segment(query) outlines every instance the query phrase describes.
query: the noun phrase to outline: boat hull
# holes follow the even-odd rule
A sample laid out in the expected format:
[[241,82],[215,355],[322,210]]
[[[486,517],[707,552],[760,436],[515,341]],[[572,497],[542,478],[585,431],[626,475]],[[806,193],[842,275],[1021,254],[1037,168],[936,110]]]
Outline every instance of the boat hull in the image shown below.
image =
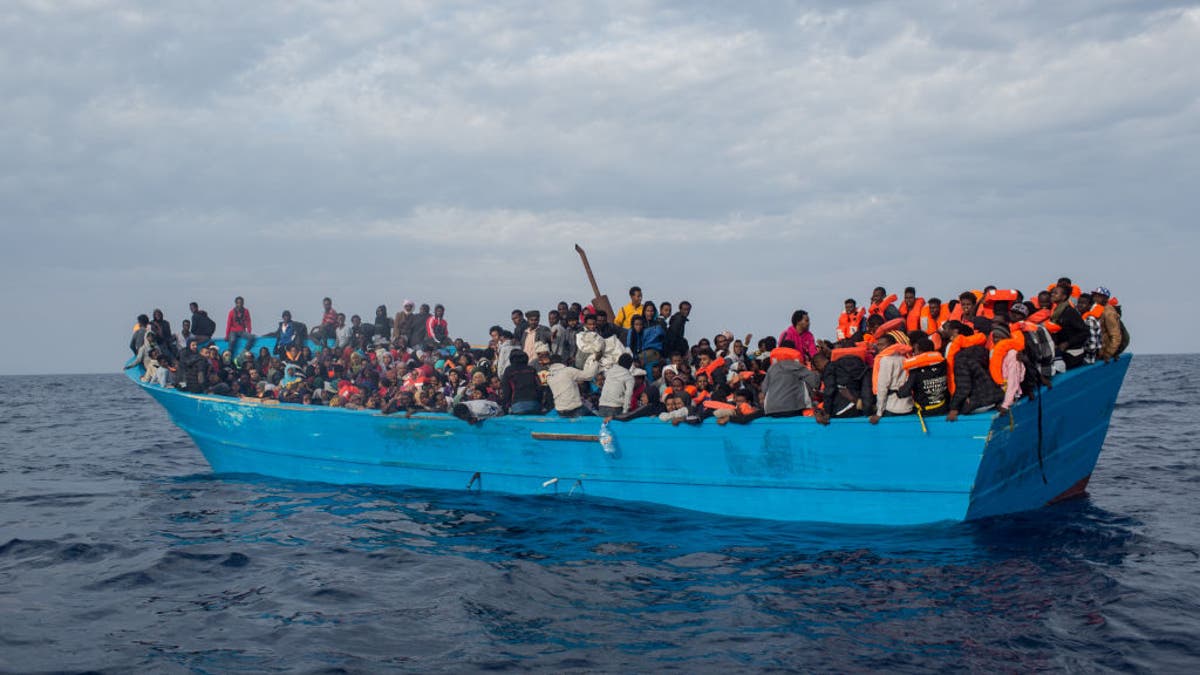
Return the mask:
[[1012,419],[994,414],[963,416],[955,423],[930,418],[924,432],[917,417],[887,418],[872,426],[864,419],[837,420],[825,428],[808,418],[760,419],[748,425],[668,425],[651,418],[611,424],[616,452],[606,453],[595,438],[600,425],[597,417],[566,419],[555,416],[505,416],[470,425],[447,414],[395,415],[187,394],[135,381],[164,407],[173,421],[191,436],[216,473],[250,473],[306,481],[483,490],[515,494],[568,493],[654,503],[727,515],[769,519],[900,525],[969,519],[1037,508],[1059,497],[1092,474],[1119,388],[1129,361],[1128,355],[1112,364],[1092,366],[1059,376],[1042,401],[1042,442],[1039,462],[1036,402],[1015,405]]

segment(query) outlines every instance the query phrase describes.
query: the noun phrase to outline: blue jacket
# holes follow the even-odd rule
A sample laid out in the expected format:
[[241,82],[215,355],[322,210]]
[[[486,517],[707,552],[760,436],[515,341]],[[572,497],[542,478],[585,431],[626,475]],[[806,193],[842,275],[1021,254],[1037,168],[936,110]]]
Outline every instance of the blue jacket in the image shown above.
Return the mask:
[[626,339],[626,346],[635,354],[639,354],[648,349],[652,349],[662,352],[664,348],[665,332],[662,327],[655,323],[645,328],[640,335],[632,330],[629,331]]

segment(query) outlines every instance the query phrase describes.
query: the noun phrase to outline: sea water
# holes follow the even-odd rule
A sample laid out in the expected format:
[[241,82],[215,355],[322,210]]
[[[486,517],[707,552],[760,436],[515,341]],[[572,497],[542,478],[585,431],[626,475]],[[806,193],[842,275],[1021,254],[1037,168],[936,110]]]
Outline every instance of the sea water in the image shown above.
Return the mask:
[[515,497],[470,492],[346,487],[212,474],[196,448],[155,403],[120,375],[2,377],[0,387],[0,671],[94,670],[167,672],[552,670],[559,671],[931,670],[1137,669],[1180,672],[1200,670],[1200,420],[1200,356],[1136,356],[1129,371],[1088,496],[1031,513],[974,523],[902,528],[875,528],[746,520],[570,495]]

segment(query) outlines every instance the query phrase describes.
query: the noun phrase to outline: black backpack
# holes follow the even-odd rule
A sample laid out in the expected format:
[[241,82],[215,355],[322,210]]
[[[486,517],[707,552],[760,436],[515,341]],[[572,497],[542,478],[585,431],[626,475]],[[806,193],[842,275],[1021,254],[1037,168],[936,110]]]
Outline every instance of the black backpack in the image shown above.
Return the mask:
[[1039,325],[1036,329],[1025,332],[1025,345],[1024,354],[1037,373],[1047,380],[1053,375],[1054,345],[1047,329]]

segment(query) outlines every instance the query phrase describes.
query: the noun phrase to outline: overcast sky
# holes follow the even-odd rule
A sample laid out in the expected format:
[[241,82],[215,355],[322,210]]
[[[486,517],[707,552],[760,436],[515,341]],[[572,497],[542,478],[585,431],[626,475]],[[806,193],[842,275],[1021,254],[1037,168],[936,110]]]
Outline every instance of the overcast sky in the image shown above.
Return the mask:
[[617,303],[635,282],[655,301],[689,299],[695,304],[689,335],[779,333],[796,307],[812,311],[817,336],[831,336],[843,297],[865,299],[876,284],[945,297],[989,284],[1033,290],[1067,274],[1088,287],[1103,284],[1121,298],[1136,353],[1193,351],[1200,320],[1189,302],[1200,241],[1200,10],[1195,3],[1093,0],[929,3],[648,2],[107,2],[103,0],[15,0],[0,8],[0,279],[6,315],[0,373],[116,372],[124,361],[134,316],[160,306],[176,328],[194,298],[221,326],[234,295],[245,295],[260,333],[287,307],[301,320],[315,321],[327,293],[339,310],[369,317],[381,302],[394,312],[404,298],[445,303],[452,334],[476,340],[512,310],[592,297],[571,244],[587,247],[602,289]]

